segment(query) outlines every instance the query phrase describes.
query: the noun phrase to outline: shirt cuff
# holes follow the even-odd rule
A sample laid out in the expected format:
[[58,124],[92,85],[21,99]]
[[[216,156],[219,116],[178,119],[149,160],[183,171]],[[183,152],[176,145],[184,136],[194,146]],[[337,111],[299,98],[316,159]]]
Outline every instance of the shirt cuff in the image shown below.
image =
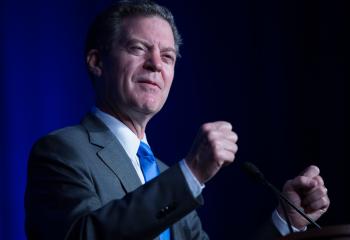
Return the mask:
[[205,186],[204,184],[201,184],[193,174],[186,163],[184,159],[179,162],[179,164],[181,169],[184,175],[189,188],[192,193],[192,195],[196,198],[200,195]]
[[[278,230],[282,236],[285,236],[290,233],[289,230],[289,228],[287,222],[279,215],[277,210],[275,210],[272,214],[272,221],[275,226]],[[296,232],[302,232],[307,230],[307,227],[302,228],[304,229],[299,229],[293,226],[292,227],[293,231]]]

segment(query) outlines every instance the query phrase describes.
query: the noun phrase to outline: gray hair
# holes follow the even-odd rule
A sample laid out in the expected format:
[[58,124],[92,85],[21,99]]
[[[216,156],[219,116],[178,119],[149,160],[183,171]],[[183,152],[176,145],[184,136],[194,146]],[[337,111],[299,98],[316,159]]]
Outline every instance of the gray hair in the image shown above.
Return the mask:
[[114,4],[98,15],[90,27],[86,41],[86,48],[85,50],[86,54],[92,49],[97,49],[105,53],[109,53],[110,50],[114,41],[119,39],[122,21],[128,17],[134,17],[141,16],[148,17],[157,16],[167,21],[172,29],[175,43],[175,49],[178,56],[179,56],[179,46],[183,42],[175,24],[174,18],[170,10],[151,1],[145,0],[127,0],[129,1],[124,0]]

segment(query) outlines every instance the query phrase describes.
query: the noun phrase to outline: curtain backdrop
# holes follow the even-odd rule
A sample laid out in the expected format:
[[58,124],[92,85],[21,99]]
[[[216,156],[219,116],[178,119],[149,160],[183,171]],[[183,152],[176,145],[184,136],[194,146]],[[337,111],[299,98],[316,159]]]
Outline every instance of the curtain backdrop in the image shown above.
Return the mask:
[[[249,180],[238,168],[239,162],[250,161],[256,163],[270,180],[280,187],[288,179],[294,176],[311,163],[318,165],[324,177],[332,203],[328,214],[320,221],[321,225],[350,223],[348,155],[345,151],[350,142],[344,133],[349,129],[348,113],[349,109],[345,102],[348,91],[345,81],[349,81],[349,10],[344,1],[300,1],[258,0],[206,1],[158,1],[172,10],[184,42],[181,51],[182,58],[178,59],[173,87],[166,106],[151,122],[147,132],[149,141],[157,156],[170,165],[186,156],[199,126],[206,121],[226,120],[231,122],[239,136],[239,151],[235,163],[220,172],[212,181],[208,182],[204,191],[205,205],[198,210],[205,228],[212,239],[230,239],[230,234],[242,240],[247,231],[269,217],[277,203],[269,191]],[[95,14],[112,2],[108,0],[45,1],[2,0],[0,4],[0,81],[1,114],[0,217],[0,239],[24,240],[24,194],[26,182],[26,168],[28,155],[35,140],[55,129],[78,123],[94,102],[93,91],[85,69],[83,51],[86,31]]]

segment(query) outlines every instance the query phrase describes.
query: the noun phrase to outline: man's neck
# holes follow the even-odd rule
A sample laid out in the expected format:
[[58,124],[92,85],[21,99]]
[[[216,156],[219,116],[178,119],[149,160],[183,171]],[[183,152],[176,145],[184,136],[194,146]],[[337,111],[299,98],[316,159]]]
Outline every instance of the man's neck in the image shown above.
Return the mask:
[[135,134],[140,140],[144,138],[146,126],[148,122],[149,119],[142,118],[142,119],[134,117],[131,117],[126,114],[123,114],[119,109],[115,108],[108,107],[97,104],[97,107],[102,111],[116,118],[127,126],[131,131],[135,133]]

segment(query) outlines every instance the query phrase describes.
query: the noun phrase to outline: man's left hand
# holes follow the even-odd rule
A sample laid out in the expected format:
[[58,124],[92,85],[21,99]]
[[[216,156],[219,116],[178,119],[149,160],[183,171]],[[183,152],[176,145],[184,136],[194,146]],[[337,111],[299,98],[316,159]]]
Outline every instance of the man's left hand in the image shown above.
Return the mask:
[[[298,207],[304,210],[305,213],[312,219],[316,221],[318,219],[326,212],[330,204],[330,201],[327,193],[327,189],[324,185],[324,181],[320,175],[320,169],[316,166],[309,166],[297,177],[286,182],[283,188],[283,194],[293,203]],[[308,221],[293,209],[287,206],[287,213],[290,219],[293,226],[299,229],[305,228],[309,223]],[[284,214],[280,205],[279,205],[277,209],[280,216],[285,218]]]

